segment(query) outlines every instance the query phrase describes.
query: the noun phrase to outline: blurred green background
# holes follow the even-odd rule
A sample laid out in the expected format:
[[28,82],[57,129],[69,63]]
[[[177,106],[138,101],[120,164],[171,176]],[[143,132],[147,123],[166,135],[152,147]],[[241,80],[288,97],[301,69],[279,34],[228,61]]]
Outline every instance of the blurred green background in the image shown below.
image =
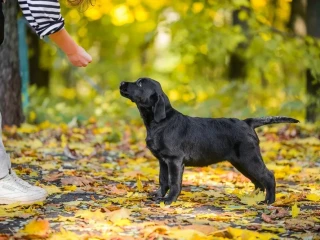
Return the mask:
[[[204,1],[136,0],[97,0],[91,5],[73,8],[62,2],[62,14],[65,19],[66,28],[79,44],[93,56],[93,62],[85,69],[73,68],[64,56],[54,45],[40,40],[32,32],[28,32],[29,60],[31,77],[30,104],[27,114],[28,122],[37,123],[47,120],[51,122],[69,122],[76,116],[79,120],[93,118],[101,122],[139,119],[139,114],[134,104],[119,95],[118,87],[121,81],[135,81],[138,77],[146,76],[158,80],[169,97],[174,107],[180,111],[191,116],[214,117],[234,117],[241,118],[271,115],[287,115],[303,121],[306,119],[306,109],[311,103],[313,111],[319,117],[320,108],[319,91],[312,91],[319,87],[320,61],[320,44],[316,37],[319,26],[310,24],[308,11],[314,11],[306,4],[312,1],[294,0],[208,0]],[[306,88],[308,80],[316,84],[311,90]]]

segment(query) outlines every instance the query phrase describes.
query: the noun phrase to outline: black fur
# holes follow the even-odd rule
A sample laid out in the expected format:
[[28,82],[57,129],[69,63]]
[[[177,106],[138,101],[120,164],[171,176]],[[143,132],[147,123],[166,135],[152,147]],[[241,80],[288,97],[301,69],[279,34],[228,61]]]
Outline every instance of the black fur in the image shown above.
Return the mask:
[[4,29],[5,21],[3,12],[2,8],[2,6],[3,8],[2,3],[3,5],[2,0],[0,0],[0,46],[3,43],[4,39]]
[[155,157],[159,160],[160,166],[160,174],[159,178],[160,186],[158,190],[151,194],[154,200],[163,201],[168,205],[177,199],[181,191],[182,179],[184,166],[205,166],[227,160],[244,175],[252,181],[255,186],[263,191],[266,190],[266,196],[265,201],[270,204],[275,201],[275,189],[276,185],[273,173],[266,168],[261,155],[259,145],[259,140],[254,128],[267,124],[289,122],[299,122],[293,118],[279,117],[253,118],[242,120],[231,118],[199,118],[186,116],[176,110],[172,107],[168,98],[162,90],[161,86],[157,81],[147,78],[141,78],[132,83],[126,82],[122,82],[120,88],[121,95],[136,103],[142,117],[147,130],[146,144]]

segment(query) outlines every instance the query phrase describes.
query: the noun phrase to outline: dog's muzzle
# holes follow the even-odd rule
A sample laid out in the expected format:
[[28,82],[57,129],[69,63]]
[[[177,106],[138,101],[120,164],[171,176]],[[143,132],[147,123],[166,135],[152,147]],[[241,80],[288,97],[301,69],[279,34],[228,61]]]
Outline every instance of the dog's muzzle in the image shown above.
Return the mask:
[[128,89],[128,83],[123,81],[123,82],[120,83],[120,92],[122,96],[129,98],[130,96],[127,91]]

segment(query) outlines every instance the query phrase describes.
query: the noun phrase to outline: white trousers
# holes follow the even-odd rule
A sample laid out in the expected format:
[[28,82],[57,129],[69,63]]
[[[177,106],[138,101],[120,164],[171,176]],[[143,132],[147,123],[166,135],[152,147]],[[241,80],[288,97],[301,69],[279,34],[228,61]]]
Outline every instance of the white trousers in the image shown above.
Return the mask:
[[9,169],[11,168],[11,164],[10,159],[7,155],[6,152],[2,139],[2,127],[1,129],[2,123],[2,117],[0,112],[0,179],[3,178],[9,174]]

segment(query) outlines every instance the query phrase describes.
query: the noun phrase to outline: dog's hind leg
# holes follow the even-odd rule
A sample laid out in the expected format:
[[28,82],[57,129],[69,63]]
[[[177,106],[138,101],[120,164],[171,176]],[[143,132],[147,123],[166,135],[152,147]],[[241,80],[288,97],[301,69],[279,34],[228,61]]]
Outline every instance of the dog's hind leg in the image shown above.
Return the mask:
[[156,201],[157,200],[160,198],[164,197],[169,189],[169,178],[168,167],[166,163],[163,160],[159,159],[160,169],[159,178],[159,182],[160,186],[159,189],[149,194],[149,195],[152,199]]
[[246,177],[254,184],[256,190],[257,189],[261,189],[259,190],[263,192],[265,191],[265,187],[259,182],[243,168],[242,168],[240,164],[236,163],[233,161],[230,163],[241,173]]
[[263,185],[263,186],[266,190],[266,195],[265,202],[269,204],[272,204],[275,200],[275,196],[276,184],[274,174],[270,171],[267,168],[265,164],[262,159],[261,154],[254,151],[246,149],[246,150],[237,164],[241,164],[241,168],[251,176],[258,182]]

